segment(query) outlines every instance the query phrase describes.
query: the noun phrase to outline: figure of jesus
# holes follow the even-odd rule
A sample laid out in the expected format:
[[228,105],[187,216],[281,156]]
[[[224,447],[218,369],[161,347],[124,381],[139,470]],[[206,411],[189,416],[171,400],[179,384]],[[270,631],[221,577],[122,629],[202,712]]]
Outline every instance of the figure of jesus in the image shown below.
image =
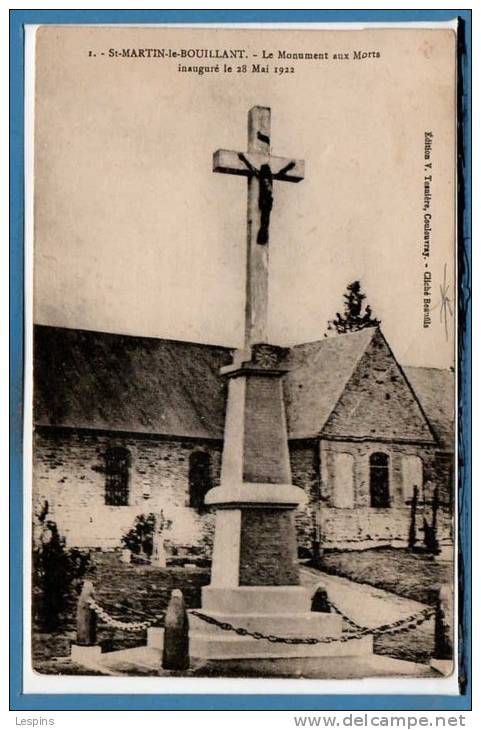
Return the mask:
[[[267,244],[269,239],[269,230],[270,216],[273,205],[273,175],[269,164],[265,163],[261,165],[259,170],[255,168],[243,153],[239,153],[239,159],[245,164],[248,169],[250,174],[256,177],[259,181],[259,198],[258,203],[261,216],[260,226],[257,235],[257,243],[261,245]],[[277,174],[281,175],[287,172],[295,166],[295,162],[290,162]]]
[[269,163],[262,164],[259,170],[255,168],[243,153],[239,153],[239,158],[247,167],[251,175],[255,176],[259,181],[259,198],[258,203],[261,216],[260,226],[257,235],[257,244],[264,245],[268,243],[269,233],[270,214],[273,206],[273,178]]

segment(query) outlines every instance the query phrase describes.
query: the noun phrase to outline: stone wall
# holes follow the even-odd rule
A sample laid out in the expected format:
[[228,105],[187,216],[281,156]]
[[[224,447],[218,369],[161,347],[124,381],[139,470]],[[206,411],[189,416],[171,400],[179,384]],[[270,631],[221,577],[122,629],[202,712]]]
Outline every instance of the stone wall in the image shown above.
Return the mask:
[[300,440],[289,443],[292,478],[293,485],[303,488],[307,494],[307,502],[296,511],[295,518],[299,546],[312,552],[312,545],[316,537],[317,516],[318,512],[320,492],[320,477],[319,444],[317,440]]
[[[198,553],[210,557],[214,527],[213,511],[189,507],[189,457],[194,449],[205,449],[211,454],[213,486],[219,485],[222,445],[218,442],[168,440],[138,435],[111,435],[93,432],[43,428],[35,434],[33,488],[35,513],[48,499],[50,516],[55,520],[70,546],[112,549],[120,546],[121,536],[131,528],[137,515],[163,510],[165,518],[173,522],[166,534],[166,547],[169,553],[186,554]],[[448,493],[449,474],[453,471],[449,459],[427,447],[331,441],[300,440],[289,443],[293,484],[307,491],[307,503],[296,511],[295,518],[299,546],[310,552],[317,535],[325,547],[361,549],[381,545],[405,545],[408,537],[410,513],[403,488],[402,456],[418,456],[424,461],[423,475],[427,498],[435,482],[441,485],[441,495]],[[131,453],[129,506],[109,506],[105,504],[105,450],[112,446],[125,446]],[[390,479],[392,506],[386,510],[369,507],[369,454],[374,451],[384,451],[390,455]],[[352,457],[354,502],[352,508],[338,508],[333,499],[335,454],[347,454]],[[452,528],[447,505],[439,512],[440,538],[447,539]],[[422,542],[422,513],[431,523],[431,506],[420,504],[418,524],[419,541]]]
[[[150,438],[134,435],[127,436],[102,434],[86,431],[44,428],[35,433],[34,444],[33,496],[34,512],[39,511],[45,500],[49,502],[49,516],[56,521],[69,546],[109,549],[120,547],[121,536],[132,526],[137,515],[163,510],[165,518],[172,521],[172,526],[166,533],[166,547],[179,553],[196,551],[210,558],[214,527],[214,515],[212,510],[190,508],[188,483],[189,457],[193,450],[200,448],[211,453],[213,486],[219,486],[222,444],[210,442],[180,441]],[[297,511],[296,522],[300,543],[310,549],[313,535],[314,515],[319,493],[319,450],[316,440],[290,444],[290,455],[294,484],[308,490],[308,502],[305,508]],[[129,506],[109,506],[105,504],[105,485],[104,462],[106,449],[113,446],[122,446],[129,449],[132,459],[130,474]]]
[[[214,516],[208,510],[189,508],[189,456],[196,447],[208,450],[211,455],[213,485],[218,486],[220,476],[221,444],[213,442],[170,441],[133,435],[128,436],[102,434],[86,431],[42,429],[34,437],[33,504],[36,513],[46,499],[49,504],[49,516],[56,521],[69,546],[107,548],[119,547],[121,536],[132,527],[137,515],[163,510],[165,518],[173,522],[166,534],[166,546],[169,552],[198,551],[202,553],[210,552],[214,527]],[[123,446],[131,451],[129,506],[109,506],[105,504],[105,450],[113,446]]]
[[[422,529],[424,516],[430,525],[432,521],[432,499],[434,487],[438,483],[442,505],[438,513],[438,539],[443,542],[452,538],[452,524],[449,495],[452,490],[449,479],[452,475],[450,454],[440,455],[433,447],[410,444],[387,444],[383,442],[355,442],[321,440],[320,445],[321,479],[320,521],[321,541],[325,547],[352,548],[364,548],[384,545],[407,546],[411,513],[410,500],[414,480],[419,488],[419,500],[416,525],[418,542],[422,544],[424,536]],[[389,458],[389,479],[390,507],[383,509],[370,507],[370,455],[375,452],[386,454]],[[352,459],[351,482],[346,469],[343,481],[336,480],[336,469],[340,455],[349,455]],[[414,457],[418,457],[420,469],[417,478],[410,476],[404,465]],[[335,493],[340,489],[353,492],[349,498]],[[351,506],[339,509],[339,503],[348,504]]]
[[435,444],[434,436],[416,398],[380,331],[378,330],[363,354],[323,427],[323,435],[327,437],[336,437],[343,436],[350,438],[385,440],[397,442],[407,441]]
[[[324,508],[321,511],[321,542],[324,549],[345,549],[359,550],[382,546],[401,547],[407,547],[408,543],[410,516],[410,508],[389,509],[385,510],[368,508],[346,509]],[[441,544],[450,544],[452,527],[449,510],[443,509],[438,511],[438,539]],[[417,546],[424,546],[423,515],[431,524],[432,514],[430,507],[426,506],[420,508],[417,514],[416,526],[417,530]]]
[[[336,467],[340,453],[352,456],[352,466],[353,506],[366,507],[370,506],[370,465],[369,460],[372,453],[385,453],[389,459],[389,479],[391,502],[391,507],[404,507],[411,499],[413,482],[418,485],[421,500],[423,495],[427,502],[431,500],[435,484],[439,486],[440,500],[448,507],[451,502],[453,472],[452,467],[452,455],[438,451],[432,447],[413,444],[395,444],[375,441],[363,442],[321,440],[320,445],[321,481],[321,501],[330,506],[335,506]],[[404,468],[406,463],[414,457],[419,460],[420,470],[419,478],[409,477]]]

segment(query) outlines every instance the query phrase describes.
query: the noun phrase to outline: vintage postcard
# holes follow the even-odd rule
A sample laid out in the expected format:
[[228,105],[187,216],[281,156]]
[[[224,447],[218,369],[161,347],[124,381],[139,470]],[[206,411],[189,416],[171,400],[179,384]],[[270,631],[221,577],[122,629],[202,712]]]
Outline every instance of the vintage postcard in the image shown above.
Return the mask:
[[68,679],[70,691],[115,692],[119,678],[137,678],[133,692],[205,691],[205,682],[234,677],[275,692],[367,692],[457,694],[464,683],[458,654],[457,382],[457,24],[440,25],[288,28],[41,26],[32,31],[32,297],[27,303],[27,338],[31,360],[26,438],[32,440],[25,501],[30,585],[26,591],[26,670],[31,684],[55,692]]

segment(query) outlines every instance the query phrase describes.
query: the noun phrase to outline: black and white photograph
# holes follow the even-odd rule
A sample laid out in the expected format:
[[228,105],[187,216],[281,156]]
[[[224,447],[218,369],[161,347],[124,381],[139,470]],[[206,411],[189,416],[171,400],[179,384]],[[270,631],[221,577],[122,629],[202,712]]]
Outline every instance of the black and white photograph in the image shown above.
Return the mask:
[[393,695],[404,680],[416,680],[418,691],[459,681],[456,654],[458,639],[456,384],[457,375],[456,24],[427,27],[301,28],[38,26],[34,37],[32,239],[29,262],[32,284],[26,328],[30,365],[25,437],[29,467],[25,475],[26,539],[30,587],[25,596],[25,659],[34,680],[90,677],[90,689],[103,678],[199,679],[222,679],[339,680],[391,679]]

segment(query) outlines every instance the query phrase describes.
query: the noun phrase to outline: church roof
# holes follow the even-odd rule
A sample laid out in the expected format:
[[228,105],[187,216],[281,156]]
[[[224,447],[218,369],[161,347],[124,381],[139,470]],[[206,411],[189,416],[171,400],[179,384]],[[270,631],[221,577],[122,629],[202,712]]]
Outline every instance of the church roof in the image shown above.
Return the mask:
[[357,364],[376,332],[376,328],[366,328],[358,332],[325,338],[314,342],[295,346],[290,350],[287,360],[289,372],[285,385],[285,393],[288,427],[290,432],[299,438],[308,437],[319,434],[343,392]]
[[202,438],[222,438],[226,396],[226,383],[219,375],[219,368],[231,361],[230,351],[225,348],[192,343],[63,328],[36,326],[34,337],[34,419],[36,424],[123,431]]
[[[134,432],[182,437],[222,439],[226,404],[226,380],[219,375],[220,368],[232,361],[232,349],[222,347],[169,340],[36,325],[34,335],[34,424]],[[286,363],[289,369],[285,382],[286,411],[290,438],[312,438],[320,433],[377,330],[370,327],[359,332],[337,336],[293,347],[288,352]],[[454,401],[454,377],[449,371],[409,367],[404,370],[436,434],[445,443],[452,444],[453,421],[451,405]]]
[[452,449],[454,441],[455,392],[455,380],[453,372],[444,369],[421,367],[411,367],[407,366],[403,369],[416,394],[425,413],[440,443],[447,448]]

